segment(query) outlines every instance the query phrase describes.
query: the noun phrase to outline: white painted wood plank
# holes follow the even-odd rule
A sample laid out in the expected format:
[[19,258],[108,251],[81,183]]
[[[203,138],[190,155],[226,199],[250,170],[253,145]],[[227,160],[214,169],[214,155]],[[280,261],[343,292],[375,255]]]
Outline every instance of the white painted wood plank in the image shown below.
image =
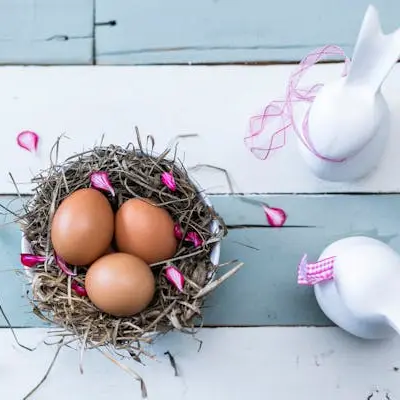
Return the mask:
[[[383,342],[360,341],[335,328],[220,328],[202,330],[197,337],[203,341],[202,349],[198,353],[198,343],[190,337],[173,334],[163,338],[152,349],[158,361],[148,361],[144,367],[132,361],[124,362],[143,377],[147,385],[149,400],[241,400],[245,399],[260,400],[271,398],[304,400],[317,399],[332,400],[349,399],[397,400],[400,396],[399,364],[400,338]],[[79,354],[73,349],[63,349],[48,379],[32,399],[49,400],[89,399],[104,400],[137,400],[141,398],[139,384],[95,350],[86,353],[84,359],[84,375],[79,375]],[[32,354],[16,346],[8,330],[4,329],[0,331],[0,399],[19,400],[41,379],[53,356],[55,349],[41,344]],[[40,329],[17,330],[20,339],[26,344],[35,345],[45,336],[45,331]],[[170,351],[177,363],[181,376],[175,377],[164,351]]]
[[[294,134],[289,135],[287,147],[276,152],[266,161],[257,160],[243,144],[249,118],[270,101],[283,95],[288,77],[294,66],[280,66],[263,67],[241,66],[199,67],[7,67],[0,69],[1,90],[0,95],[2,143],[0,149],[0,193],[15,193],[8,175],[9,170],[19,182],[28,182],[33,172],[48,165],[48,153],[57,136],[65,132],[68,137],[62,144],[61,157],[92,146],[105,133],[105,142],[123,145],[134,139],[133,128],[137,124],[142,132],[154,134],[159,151],[176,135],[197,133],[200,137],[187,139],[181,143],[180,150],[187,166],[205,163],[227,168],[232,178],[236,192],[257,193],[400,191],[400,185],[400,158],[397,153],[400,146],[399,128],[400,124],[400,64],[396,67],[385,84],[384,91],[394,114],[391,138],[383,161],[375,173],[363,181],[350,184],[322,182],[311,174],[299,157]],[[17,147],[15,140],[17,133],[25,129],[35,130],[41,137],[40,155],[35,157]],[[228,192],[225,177],[216,171],[204,171],[195,175],[210,194]],[[341,65],[318,65],[310,74],[310,79],[325,82],[340,75]],[[21,185],[22,192],[29,192],[30,185]]]
[[0,64],[93,64],[93,18],[94,9],[93,0],[0,0]]

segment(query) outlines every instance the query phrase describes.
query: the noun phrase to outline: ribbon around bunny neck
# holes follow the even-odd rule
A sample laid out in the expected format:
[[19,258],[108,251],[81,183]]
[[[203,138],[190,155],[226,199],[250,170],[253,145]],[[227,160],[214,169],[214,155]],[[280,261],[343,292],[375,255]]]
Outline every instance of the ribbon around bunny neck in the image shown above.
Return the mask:
[[[342,77],[347,76],[350,61],[340,47],[333,45],[328,45],[317,49],[307,55],[299,64],[290,76],[286,91],[286,97],[282,100],[275,100],[268,104],[260,114],[255,115],[250,118],[249,129],[249,133],[245,140],[252,153],[258,158],[264,160],[269,156],[272,151],[277,150],[285,146],[287,133],[290,128],[294,131],[303,144],[310,151],[317,157],[323,160],[333,162],[342,162],[346,160],[342,159],[335,159],[326,157],[319,153],[313,145],[309,136],[308,123],[309,113],[313,102],[319,90],[323,87],[323,83],[317,83],[308,88],[303,88],[299,87],[300,82],[307,72],[316,64],[321,61],[330,57],[339,55],[344,57],[344,68],[342,72]],[[305,106],[303,120],[300,128],[296,122],[294,114],[294,107],[302,104]],[[265,131],[270,138],[267,145],[258,144],[255,142],[261,142],[261,137]],[[276,127],[272,129],[272,135],[268,133],[268,129],[271,129],[271,125]],[[276,140],[281,136],[282,138],[277,145]]]
[[311,286],[321,282],[332,280],[334,276],[334,269],[335,261],[336,257],[331,257],[324,259],[320,260],[315,263],[308,263],[307,256],[306,253],[301,260],[298,266],[298,284]]

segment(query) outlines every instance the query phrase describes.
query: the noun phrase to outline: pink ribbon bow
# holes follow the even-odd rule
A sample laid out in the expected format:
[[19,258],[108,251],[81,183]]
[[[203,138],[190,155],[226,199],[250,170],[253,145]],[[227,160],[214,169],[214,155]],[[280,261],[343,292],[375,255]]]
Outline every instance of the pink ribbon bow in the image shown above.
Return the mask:
[[311,286],[324,281],[328,281],[334,278],[334,266],[336,257],[335,256],[323,259],[315,263],[308,263],[307,254],[305,254],[302,258],[298,266],[298,284]]
[[[337,55],[344,56],[344,69],[342,75],[346,77],[350,60],[345,56],[344,52],[339,46],[330,45],[316,49],[305,57],[291,75],[286,90],[286,97],[282,100],[277,100],[273,101],[265,107],[262,113],[251,117],[249,127],[249,135],[244,139],[251,151],[257,158],[265,160],[269,155],[271,151],[279,149],[285,146],[286,142],[286,136],[290,127],[293,130],[306,148],[319,158],[327,161],[336,162],[343,162],[343,159],[334,159],[326,157],[318,152],[314,147],[308,133],[308,119],[311,106],[319,90],[323,87],[323,83],[317,83],[307,88],[300,88],[299,84],[305,73],[321,60]],[[297,117],[302,116],[303,120],[300,128],[296,123],[295,112],[297,106],[301,106],[301,114],[297,113]],[[267,140],[263,139],[263,132],[269,129],[272,130],[272,135],[266,132]]]

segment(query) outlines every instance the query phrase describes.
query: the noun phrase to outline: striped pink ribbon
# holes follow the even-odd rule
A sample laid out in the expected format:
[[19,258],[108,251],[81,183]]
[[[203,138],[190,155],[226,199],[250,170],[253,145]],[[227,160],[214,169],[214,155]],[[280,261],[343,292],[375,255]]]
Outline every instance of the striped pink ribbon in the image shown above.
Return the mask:
[[333,279],[334,273],[335,256],[324,259],[319,261],[315,263],[308,263],[306,253],[301,260],[298,266],[298,284],[311,286],[324,281],[328,281]]
[[[319,153],[311,141],[308,130],[308,119],[311,106],[319,90],[323,87],[323,83],[316,83],[306,88],[302,88],[298,85],[307,72],[317,63],[332,56],[336,57],[339,56],[344,57],[344,69],[341,76],[346,76],[350,62],[341,48],[333,45],[327,45],[313,51],[304,58],[290,76],[286,91],[285,99],[273,101],[265,107],[262,113],[255,115],[250,118],[249,129],[249,133],[245,140],[252,153],[258,158],[264,160],[268,157],[271,151],[277,150],[285,146],[286,142],[286,136],[289,129],[293,130],[305,147],[317,157],[324,160],[334,162],[343,162],[343,159],[335,159],[327,157]],[[302,121],[295,117],[295,107],[302,106]]]

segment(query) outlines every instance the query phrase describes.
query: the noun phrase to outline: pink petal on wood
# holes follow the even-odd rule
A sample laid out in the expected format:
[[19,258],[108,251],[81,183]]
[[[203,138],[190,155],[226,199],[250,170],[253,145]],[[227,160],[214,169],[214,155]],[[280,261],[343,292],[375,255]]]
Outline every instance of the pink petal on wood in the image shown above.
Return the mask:
[[99,171],[91,174],[90,179],[91,184],[94,188],[107,191],[114,197],[115,197],[115,191],[109,179],[109,176],[107,172],[103,171]]
[[54,257],[56,258],[56,262],[60,269],[67,275],[72,276],[76,276],[77,274],[70,270],[66,263],[62,258],[57,255]]
[[27,130],[28,131],[23,131],[18,134],[17,137],[17,144],[22,148],[26,150],[31,152],[35,152],[37,150],[39,139],[39,137],[35,132]]
[[22,253],[20,256],[21,264],[25,266],[30,268],[35,266],[40,263],[43,263],[45,260],[46,262],[46,257],[42,256],[38,256],[33,254]]
[[166,186],[172,191],[176,191],[176,183],[172,173],[170,172],[163,172],[161,176],[161,182]]
[[279,208],[270,207],[266,205],[262,205],[264,211],[268,222],[272,227],[279,227],[283,226],[286,221],[287,217],[287,216],[284,210]]
[[71,283],[71,289],[78,295],[82,297],[86,297],[87,295],[86,289],[78,284],[77,282],[73,281]]
[[196,248],[202,246],[203,242],[201,238],[200,237],[197,232],[193,232],[193,231],[188,233],[185,239],[185,241],[192,242]]
[[166,277],[181,293],[183,291],[184,283],[185,282],[184,277],[180,271],[175,267],[174,266],[170,266],[166,268],[166,273],[165,271]]

